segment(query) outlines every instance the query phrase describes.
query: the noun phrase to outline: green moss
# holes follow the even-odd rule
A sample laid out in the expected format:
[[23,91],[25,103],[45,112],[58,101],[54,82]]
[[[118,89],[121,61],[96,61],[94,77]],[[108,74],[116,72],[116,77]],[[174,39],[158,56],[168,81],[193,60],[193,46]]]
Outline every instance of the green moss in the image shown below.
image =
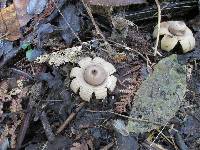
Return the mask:
[[[135,118],[141,118],[150,122],[157,122],[164,125],[173,117],[178,110],[180,106],[181,102],[184,98],[184,96],[186,89],[186,65],[180,65],[177,60],[177,55],[171,55],[171,56],[163,59],[156,65],[153,73],[147,80],[143,82],[140,88],[136,93],[137,97],[135,98],[133,107],[131,112],[131,116]],[[128,123],[128,131],[133,132],[139,133],[148,131],[158,127],[158,126],[153,123],[135,122],[130,120]]]

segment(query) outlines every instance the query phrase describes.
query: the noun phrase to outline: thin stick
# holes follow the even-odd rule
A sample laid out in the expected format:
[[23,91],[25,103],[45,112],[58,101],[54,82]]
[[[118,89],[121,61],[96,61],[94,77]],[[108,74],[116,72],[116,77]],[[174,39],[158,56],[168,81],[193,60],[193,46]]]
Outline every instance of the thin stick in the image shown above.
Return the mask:
[[127,116],[120,114],[110,111],[101,111],[87,110],[88,112],[97,113],[110,113],[124,118],[131,119],[129,120],[140,122],[153,123],[153,124],[162,126],[164,125],[158,122],[154,122],[147,120],[135,118]]
[[158,48],[159,38],[160,34],[159,36],[160,32],[160,28],[161,16],[161,12],[160,5],[158,0],[155,0],[157,6],[158,12],[158,23],[157,27],[158,25],[158,30],[157,35],[155,47],[153,48],[154,50],[154,56],[157,56],[155,55],[160,54],[157,49]]
[[82,109],[86,102],[81,102],[83,103],[80,103],[75,112],[72,112],[62,125],[58,128],[57,133],[58,134],[63,131],[65,127],[69,124],[76,115],[77,113],[78,112]]
[[160,135],[166,127],[168,123],[168,121],[161,130],[153,141],[150,145],[150,147],[153,145]]
[[[170,144],[174,146],[174,144],[165,134],[161,132],[161,134]],[[160,133],[160,131],[161,130],[157,129],[158,133]]]
[[34,78],[32,77],[33,76],[21,70],[19,70],[15,68],[11,68],[12,71],[17,74],[29,79],[30,80],[34,80]]
[[114,144],[114,142],[112,142],[102,148],[99,150],[108,150],[112,148]]
[[52,0],[55,6],[59,13],[62,17],[64,20],[64,21],[70,29],[71,31],[78,40],[81,44],[82,42],[78,35],[73,29],[69,23],[66,19],[61,11],[57,5],[54,0]]
[[5,33],[4,35],[0,36],[0,39],[2,39],[10,34],[9,32]]
[[54,133],[53,132],[47,117],[46,113],[43,111],[40,116],[40,119],[42,123],[46,136],[49,142],[50,140],[50,142],[54,141],[55,137]]
[[113,52],[112,53],[112,48],[108,42],[107,41],[105,37],[99,28],[95,21],[90,8],[89,7],[84,1],[85,0],[81,0],[90,18],[93,24],[98,35],[100,35],[107,47],[109,53],[112,54]]

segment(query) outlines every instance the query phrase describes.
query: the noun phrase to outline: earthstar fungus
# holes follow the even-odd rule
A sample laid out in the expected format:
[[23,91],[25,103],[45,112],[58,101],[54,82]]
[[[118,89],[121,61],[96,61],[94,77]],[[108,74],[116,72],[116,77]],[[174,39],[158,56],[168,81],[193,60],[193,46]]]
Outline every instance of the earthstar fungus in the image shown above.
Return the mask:
[[112,92],[114,89],[116,85],[117,79],[116,77],[112,75],[116,70],[114,66],[110,63],[99,57],[95,57],[94,59],[87,57],[79,61],[78,64],[81,67],[76,67],[72,68],[70,75],[71,78],[74,78],[70,84],[70,88],[76,93],[80,90],[79,94],[82,99],[86,101],[90,101],[94,92],[96,99],[104,99],[107,95],[107,89]]
[[[179,42],[181,46],[184,53],[185,53],[192,50],[195,46],[195,39],[192,32],[186,25],[183,21],[169,21],[165,22],[162,22],[160,25],[160,32],[159,34],[164,36],[161,40],[161,49],[169,52],[170,51],[176,46],[178,42]],[[158,29],[157,25],[154,30],[153,35],[154,39],[157,35]]]

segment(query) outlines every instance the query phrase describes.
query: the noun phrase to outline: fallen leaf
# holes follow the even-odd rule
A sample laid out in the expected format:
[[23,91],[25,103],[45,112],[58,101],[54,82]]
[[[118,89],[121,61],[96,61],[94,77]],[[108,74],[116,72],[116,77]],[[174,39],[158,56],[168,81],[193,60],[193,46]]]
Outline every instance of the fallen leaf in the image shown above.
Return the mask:
[[20,38],[21,35],[20,30],[20,25],[16,15],[15,7],[13,4],[5,8],[0,10],[0,36],[5,39],[12,41],[14,41]]
[[5,56],[12,51],[13,47],[13,42],[12,42],[5,40],[1,40],[0,43],[0,57],[3,56],[7,57]]
[[20,38],[21,37],[20,28],[21,27],[27,24],[27,23],[31,18],[32,17],[28,15],[26,11],[27,4],[28,0],[13,0],[13,4],[12,4],[9,6],[0,10],[0,37],[7,40],[12,41],[14,41]]
[[137,4],[146,3],[146,0],[86,0],[84,1],[91,5],[95,5],[106,6],[124,6],[133,4]]
[[33,61],[38,57],[43,54],[43,51],[39,49],[31,49],[27,51],[26,52],[26,57],[28,60],[28,61],[32,62]]
[[43,24],[39,25],[37,31],[36,30],[38,41],[38,47],[41,47],[44,42],[45,44],[45,41],[49,39],[49,35],[54,32],[55,27],[49,23],[45,24]]
[[29,2],[27,6],[27,10],[28,14],[32,15],[36,14],[40,14],[44,9],[46,6],[48,1],[46,0],[29,0]]
[[17,16],[18,22],[19,20],[20,27],[22,27],[26,25],[32,17],[33,16],[28,15],[27,11],[27,7],[29,0],[13,0],[13,1],[15,8]]
[[[66,44],[70,45],[75,38],[76,38],[72,32],[70,28],[72,28],[75,33],[78,33],[80,30],[80,10],[77,9],[79,8],[74,5],[69,5],[67,6],[63,9],[63,11],[64,19],[61,15],[59,18],[59,28],[60,26],[63,30],[63,32],[61,34],[62,37],[66,43]],[[68,24],[65,22],[68,22],[70,26],[69,28]]]

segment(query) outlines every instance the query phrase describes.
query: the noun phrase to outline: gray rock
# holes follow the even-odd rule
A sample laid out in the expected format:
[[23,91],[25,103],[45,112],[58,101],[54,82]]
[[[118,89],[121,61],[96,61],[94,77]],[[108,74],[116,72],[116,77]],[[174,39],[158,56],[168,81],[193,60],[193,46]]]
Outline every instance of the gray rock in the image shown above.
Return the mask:
[[179,109],[181,103],[184,98],[184,95],[186,91],[186,66],[178,64],[177,55],[171,55],[171,56],[163,59],[156,65],[154,71],[149,78],[143,82],[136,94],[137,96],[134,101],[133,107],[131,113],[132,118],[137,118],[149,121],[150,123],[146,122],[136,121],[129,120],[128,124],[128,128],[129,132],[141,133],[149,131],[158,127],[158,124],[155,124],[155,122],[164,125],[172,118]]

